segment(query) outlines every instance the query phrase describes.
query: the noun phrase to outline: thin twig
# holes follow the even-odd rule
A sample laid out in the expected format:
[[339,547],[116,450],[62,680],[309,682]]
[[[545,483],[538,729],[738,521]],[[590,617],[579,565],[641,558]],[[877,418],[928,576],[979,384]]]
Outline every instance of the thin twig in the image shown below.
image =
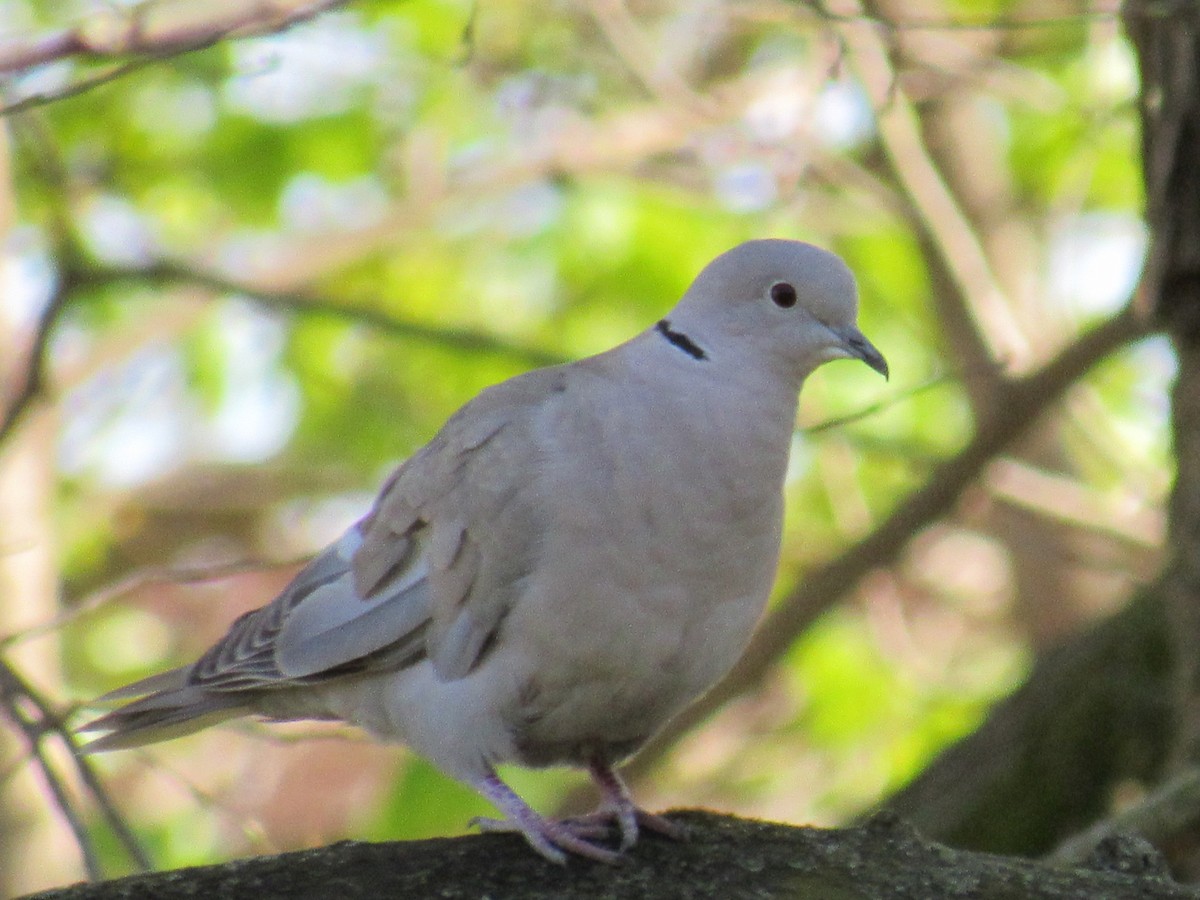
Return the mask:
[[[43,65],[75,57],[94,59],[114,59],[126,57],[176,55],[207,47],[223,39],[279,32],[347,3],[351,0],[319,0],[309,3],[298,3],[288,10],[285,3],[244,3],[213,7],[217,12],[208,20],[199,20],[190,12],[191,0],[177,0],[174,4],[160,0],[147,0],[140,4],[124,8],[112,7],[105,13],[93,15],[78,25],[27,38],[8,39],[0,43],[0,73],[22,72]],[[172,5],[181,12],[173,19],[170,12]]]
[[68,748],[77,772],[91,794],[108,826],[138,868],[143,871],[151,871],[154,867],[153,862],[116,806],[94,769],[85,757],[82,749],[66,726],[60,724],[55,726],[55,730]]
[[202,583],[246,573],[300,567],[308,558],[269,562],[256,558],[192,567],[152,566],[137,570],[109,585],[93,591],[58,615],[40,623],[25,627],[11,634],[0,636],[0,652],[16,645],[46,634],[55,632],[84,616],[100,609],[112,602],[142,589],[156,585],[173,585]]
[[[57,736],[69,754],[78,775],[93,797],[105,821],[135,864],[143,871],[150,871],[153,866],[148,856],[109,796],[70,730],[49,704],[7,661],[0,659],[0,703],[8,715],[25,735],[32,754],[56,803],[74,834],[90,878],[99,881],[103,876],[94,845],[66,792],[64,781],[54,769],[44,747],[44,738],[48,735]],[[36,716],[30,716],[23,707],[26,703],[36,711]]]
[[1061,865],[1079,865],[1105,838],[1121,833],[1138,833],[1158,847],[1190,829],[1200,818],[1200,769],[1191,768],[1149,793],[1137,804],[1068,838],[1045,857],[1046,861]]
[[798,429],[803,434],[811,436],[832,430],[836,430],[877,415],[905,401],[934,388],[960,381],[962,376],[954,373],[944,373],[932,377],[922,382],[863,407],[855,412],[827,419]]
[[556,353],[517,343],[477,329],[444,327],[407,320],[370,308],[349,305],[336,299],[309,292],[267,290],[171,262],[161,262],[145,268],[118,268],[78,270],[71,266],[66,267],[55,292],[39,319],[23,382],[0,419],[0,445],[4,442],[42,389],[48,341],[59,317],[78,288],[99,286],[115,282],[140,280],[152,284],[192,285],[219,293],[242,296],[270,308],[285,310],[309,317],[325,317],[364,325],[389,336],[409,338],[471,352],[492,353],[510,357],[533,366],[555,365],[564,362],[564,358]]
[[[1090,23],[1094,21],[1115,20],[1122,12],[1120,4],[1084,9],[1072,14],[1041,17],[1013,17],[971,21],[946,17],[918,17],[891,19],[872,12],[834,12],[821,2],[806,2],[801,5],[805,11],[821,22],[844,24],[866,24],[876,26],[887,32],[926,31],[979,31],[983,32],[1049,29]],[[791,1],[788,6],[798,5]]]
[[226,39],[280,32],[346,3],[350,0],[321,0],[287,11],[280,11],[279,4],[257,3],[208,21],[197,22],[186,15],[181,16],[182,24],[172,28],[172,22],[156,27],[148,26],[150,14],[163,5],[150,0],[137,6],[108,13],[113,22],[106,22],[97,17],[84,24],[24,40],[11,40],[0,44],[0,73],[22,72],[49,63],[76,57],[92,59],[112,59],[135,57],[100,73],[66,85],[59,89],[30,95],[0,107],[0,117],[78,95],[150,65],[211,47]]
[[506,340],[494,334],[474,329],[443,327],[409,320],[312,292],[266,289],[172,261],[160,261],[146,267],[130,268],[92,268],[80,277],[87,285],[98,285],[128,280],[157,285],[185,285],[203,288],[216,293],[245,297],[265,307],[290,311],[307,316],[326,317],[364,325],[391,336],[410,338],[463,350],[499,354],[536,366],[554,365],[565,361],[563,357],[552,352]]
[[72,285],[70,277],[64,274],[60,279],[51,297],[40,315],[28,352],[28,357],[24,369],[24,376],[19,387],[9,400],[0,420],[0,444],[1,446],[40,393],[44,385],[47,345],[59,317],[67,305]]
[[74,807],[59,775],[55,770],[42,743],[47,730],[47,724],[44,719],[31,717],[22,707],[22,701],[29,699],[24,683],[8,665],[0,660],[0,705],[7,716],[24,735],[31,755],[42,775],[43,780],[61,814],[72,832],[81,854],[89,879],[93,881],[103,880],[104,875],[94,844],[82,820]]
[[0,105],[0,117],[8,117],[38,107],[79,95],[118,79],[138,70],[189,51],[180,50],[172,52],[164,52],[119,64],[99,73],[68,84],[58,89],[32,93],[8,104]]

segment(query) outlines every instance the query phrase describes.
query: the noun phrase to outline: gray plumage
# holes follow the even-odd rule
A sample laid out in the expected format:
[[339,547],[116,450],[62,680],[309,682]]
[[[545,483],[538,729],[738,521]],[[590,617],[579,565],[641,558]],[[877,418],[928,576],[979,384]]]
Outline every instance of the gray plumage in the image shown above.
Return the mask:
[[633,806],[612,768],[734,664],[763,608],[777,563],[782,515],[782,490],[800,386],[812,369],[833,358],[859,358],[886,375],[886,362],[855,326],[856,294],[852,274],[835,255],[798,241],[764,240],[742,244],[710,263],[663,322],[610,351],[569,365],[530,372],[481,392],[388,479],[370,513],[309,564],[274,602],[245,615],[195,664],[124,687],[109,699],[140,697],[88,726],[103,733],[90,748],[109,749],[166,738],[236,715],[255,713],[276,719],[339,718],[410,745],[452,776],[476,787],[505,813],[507,823],[547,857],[560,861],[566,851],[604,860],[612,856],[579,824],[546,820],[534,813],[494,775],[497,762],[582,765],[596,777],[627,847],[642,826],[668,827]]

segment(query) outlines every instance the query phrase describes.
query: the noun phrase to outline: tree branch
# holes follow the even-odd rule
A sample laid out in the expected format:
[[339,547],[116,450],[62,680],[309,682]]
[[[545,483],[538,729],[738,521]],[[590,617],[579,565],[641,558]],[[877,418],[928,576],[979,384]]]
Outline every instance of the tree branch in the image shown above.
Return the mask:
[[1156,846],[1164,846],[1173,838],[1193,827],[1200,818],[1200,769],[1190,768],[1154,790],[1134,806],[1115,815],[1062,842],[1046,859],[1051,862],[1069,865],[1079,864],[1101,842],[1119,833],[1137,833]]
[[97,881],[103,878],[103,873],[95,847],[58,774],[51,763],[42,743],[44,725],[38,719],[29,715],[22,707],[22,702],[28,695],[23,689],[23,684],[7,664],[0,662],[0,707],[9,719],[24,736],[31,756],[42,776],[43,781],[61,815],[68,825],[78,847],[89,879]]
[[122,64],[59,89],[25,97],[0,108],[1,116],[82,93],[144,66],[206,48],[228,38],[277,33],[345,4],[351,0],[312,0],[298,3],[281,0],[257,0],[236,4],[211,4],[209,19],[197,17],[194,0],[149,0],[132,7],[110,7],[106,13],[94,15],[81,24],[28,38],[0,42],[0,74],[17,74],[42,65],[74,58],[93,60],[125,60]]
[[468,352],[499,354],[535,367],[564,363],[563,357],[552,352],[514,342],[477,329],[443,327],[399,318],[370,308],[348,305],[342,301],[311,292],[267,290],[171,262],[160,262],[144,268],[81,268],[71,265],[65,266],[57,289],[41,315],[31,346],[24,376],[0,418],[0,445],[6,439],[44,387],[46,350],[55,325],[77,289],[100,286],[126,281],[140,281],[153,285],[185,285],[202,288],[217,293],[243,296],[265,307],[312,317],[325,317],[363,325],[388,336],[412,339]]
[[160,261],[146,267],[128,268],[92,268],[80,273],[80,284],[92,286],[125,281],[140,281],[150,285],[192,286],[218,293],[245,297],[265,307],[315,317],[326,317],[367,326],[389,336],[414,339],[470,352],[495,353],[535,366],[555,365],[565,361],[559,354],[510,341],[493,334],[475,329],[442,327],[404,319],[362,306],[353,306],[335,298],[307,291],[266,289],[170,261]]
[[881,814],[860,827],[837,830],[798,828],[691,811],[670,814],[687,831],[688,840],[679,843],[649,835],[630,850],[625,865],[612,866],[576,861],[560,868],[538,857],[514,835],[488,835],[384,844],[344,842],[327,847],[39,893],[38,900],[99,900],[134,897],[174,900],[204,896],[261,900],[321,896],[364,897],[503,897],[525,900],[596,898],[655,900],[684,897],[886,898],[890,900],[1000,900],[1017,897],[1033,900],[1197,900],[1196,890],[1168,880],[1158,857],[1140,852],[1132,859],[1118,847],[1086,868],[1054,868],[1034,861],[953,850],[928,842],[893,815]]
[[12,39],[0,43],[0,73],[12,73],[78,56],[94,59],[118,59],[123,57],[176,55],[207,47],[223,39],[278,32],[337,7],[345,5],[351,0],[303,0],[299,2],[280,0],[209,4],[210,18],[197,18],[194,0],[149,0],[130,7],[109,7],[106,13],[92,15],[84,23],[24,39]]
[[128,573],[115,582],[92,591],[76,601],[71,601],[65,610],[45,621],[27,626],[13,633],[0,634],[0,654],[12,647],[33,639],[56,632],[74,622],[134,593],[154,587],[202,584],[248,573],[258,573],[279,570],[299,569],[310,560],[311,556],[288,560],[273,560],[249,558],[196,566],[148,566]]
[[91,880],[100,880],[103,876],[95,846],[67,791],[64,780],[55,769],[46,750],[44,739],[49,733],[57,736],[67,751],[80,778],[97,803],[106,822],[139,870],[150,871],[152,864],[84,756],[73,735],[43,697],[28,684],[8,662],[0,658],[0,707],[26,738],[31,756],[41,772],[46,785],[79,846],[86,870]]
[[8,398],[0,422],[0,446],[5,441],[42,390],[45,378],[46,353],[50,337],[61,314],[67,305],[72,285],[70,279],[64,275],[60,280],[40,316],[29,349],[25,364],[12,373],[13,382],[20,384]]
[[[917,232],[922,252],[935,283],[933,298],[948,347],[960,367],[976,375],[965,382],[976,411],[989,406],[992,392],[998,387],[998,373],[988,365],[997,357],[1010,357],[1025,342],[1006,310],[1010,307],[995,276],[977,231],[926,145],[917,111],[907,96],[890,58],[886,32],[859,24],[843,30],[843,39],[862,83],[872,93],[880,144],[892,175],[904,191],[908,217]],[[830,9],[850,18],[863,11],[857,0],[838,0]]]

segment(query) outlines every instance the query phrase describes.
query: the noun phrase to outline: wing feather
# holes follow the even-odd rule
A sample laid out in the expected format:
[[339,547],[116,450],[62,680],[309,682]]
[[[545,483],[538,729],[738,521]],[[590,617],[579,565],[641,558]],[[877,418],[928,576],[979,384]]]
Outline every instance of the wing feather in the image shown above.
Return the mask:
[[485,391],[449,420],[437,436],[392,474],[369,515],[306,566],[274,601],[235,620],[228,633],[193,665],[146,679],[112,693],[110,699],[140,698],[92,723],[92,729],[108,732],[88,747],[102,750],[141,743],[192,730],[210,720],[257,711],[272,715],[326,717],[331,711],[306,707],[297,687],[354,674],[398,670],[428,657],[443,680],[468,675],[486,654],[533,566],[538,545],[538,420],[548,400],[566,390],[564,370],[532,372]]
[[425,646],[439,678],[450,681],[465,676],[479,663],[518,596],[521,584],[533,567],[539,531],[537,420],[547,400],[561,393],[567,375],[561,368],[530,373],[485,391],[453,417],[435,439],[403,466],[382,493],[372,514],[364,521],[363,544],[354,559],[356,584],[368,585],[388,570],[397,551],[394,538],[421,523],[430,594],[430,622]]

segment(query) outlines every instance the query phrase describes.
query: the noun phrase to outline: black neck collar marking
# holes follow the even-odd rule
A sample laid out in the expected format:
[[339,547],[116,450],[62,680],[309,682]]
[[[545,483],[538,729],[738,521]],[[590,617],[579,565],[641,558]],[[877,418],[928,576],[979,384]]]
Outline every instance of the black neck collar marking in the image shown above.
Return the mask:
[[667,341],[692,358],[698,360],[707,360],[707,354],[702,347],[695,343],[683,332],[672,330],[668,319],[662,319],[656,324],[655,328]]

